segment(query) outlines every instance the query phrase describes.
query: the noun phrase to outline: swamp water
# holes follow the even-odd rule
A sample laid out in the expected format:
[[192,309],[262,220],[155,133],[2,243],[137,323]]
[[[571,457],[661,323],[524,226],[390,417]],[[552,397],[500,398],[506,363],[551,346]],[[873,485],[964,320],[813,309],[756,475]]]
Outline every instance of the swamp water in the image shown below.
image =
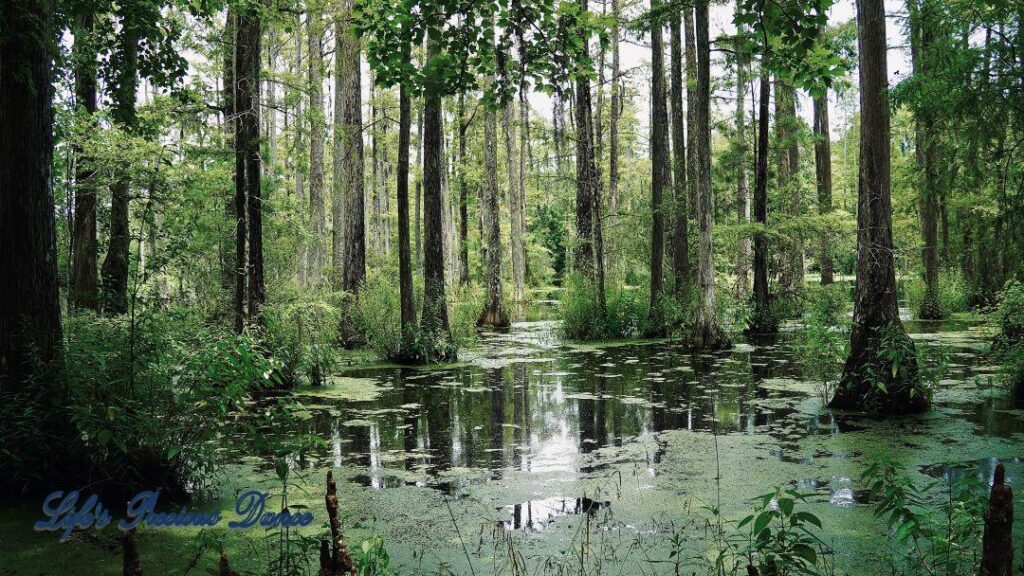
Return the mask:
[[[804,380],[795,352],[799,333],[787,332],[767,343],[738,343],[732,350],[715,355],[692,355],[679,345],[665,341],[591,346],[563,342],[554,322],[517,323],[509,333],[484,333],[478,346],[463,352],[460,365],[444,368],[354,367],[331,379],[328,388],[296,391],[301,406],[294,428],[273,432],[286,437],[313,431],[328,440],[328,448],[291,462],[289,502],[309,505],[323,522],[323,473],[334,468],[350,547],[371,533],[383,536],[394,568],[406,572],[474,574],[548,574],[570,572],[593,574],[672,574],[677,567],[668,560],[675,545],[683,558],[708,553],[703,525],[711,517],[704,507],[719,505],[726,520],[736,520],[753,511],[753,498],[781,485],[812,494],[807,509],[820,517],[837,566],[851,574],[876,574],[884,570],[888,543],[883,526],[873,518],[859,477],[871,458],[883,454],[904,464],[919,481],[971,474],[988,481],[997,460],[1005,461],[1011,485],[1024,476],[1024,411],[1012,409],[982,354],[992,333],[973,321],[907,324],[915,339],[943,345],[951,363],[935,394],[934,409],[922,416],[884,420],[836,415],[823,408],[818,384]],[[118,573],[121,565],[111,536],[84,534],[61,546],[54,536],[29,533],[37,503],[0,520],[0,553],[17,554],[26,571],[0,566],[0,574],[43,573],[50,567],[87,565],[94,574]],[[220,497],[225,509],[240,492],[256,487],[280,495],[280,483],[269,460],[235,451],[226,443],[229,464]],[[191,559],[187,544],[195,534],[140,532],[143,561],[183,571]],[[227,546],[237,568],[263,569],[250,561],[266,547],[259,532],[227,535]],[[1017,549],[1024,547],[1024,487],[1017,487]]]

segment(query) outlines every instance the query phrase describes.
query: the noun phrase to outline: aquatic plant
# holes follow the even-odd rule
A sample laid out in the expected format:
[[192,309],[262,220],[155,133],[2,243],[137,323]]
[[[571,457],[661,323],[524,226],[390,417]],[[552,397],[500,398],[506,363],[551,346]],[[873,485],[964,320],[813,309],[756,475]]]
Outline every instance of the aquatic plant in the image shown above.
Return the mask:
[[888,531],[885,541],[890,545],[886,557],[892,566],[892,573],[923,574],[930,576],[941,574],[977,574],[980,564],[987,484],[971,474],[946,480],[944,495],[935,488],[940,486],[939,480],[919,485],[902,465],[886,457],[879,457],[869,464],[862,475],[862,481],[869,487],[875,516],[885,521]]
[[848,298],[844,286],[834,285],[824,286],[812,292],[804,316],[803,344],[800,348],[800,355],[804,373],[807,377],[819,382],[822,403],[826,405],[832,396],[834,386],[841,374],[842,364],[848,353],[849,336],[846,330],[842,329]]

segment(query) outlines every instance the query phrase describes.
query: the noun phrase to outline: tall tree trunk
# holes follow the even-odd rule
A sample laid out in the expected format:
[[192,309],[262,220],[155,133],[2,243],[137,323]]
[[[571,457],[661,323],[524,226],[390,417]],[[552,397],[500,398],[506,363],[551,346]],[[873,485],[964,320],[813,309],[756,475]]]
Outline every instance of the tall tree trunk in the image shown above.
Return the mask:
[[[79,145],[75,150],[76,155],[75,172],[75,188],[72,250],[71,300],[75,308],[99,310],[97,262],[96,186],[93,181],[96,173],[91,160]],[[76,104],[89,123],[94,126],[93,118],[97,108],[97,71],[96,60],[97,50],[94,35],[94,8],[84,4],[76,16],[75,39],[72,58],[74,70]]]
[[272,191],[276,189],[277,172],[276,167],[276,146],[277,112],[276,87],[277,83],[276,70],[278,47],[276,40],[276,27],[268,25],[267,35],[268,39],[267,56],[267,63],[268,77],[264,79],[264,88],[266,95],[266,104],[267,118],[264,127],[266,146],[266,160],[263,164]]
[[[785,87],[786,120],[790,123],[789,132],[787,160],[789,164],[787,171],[790,177],[789,192],[789,214],[795,219],[802,215],[802,187],[799,169],[800,131],[796,111],[796,92],[792,84],[786,82]],[[794,235],[791,248],[788,254],[788,268],[793,290],[802,290],[804,286],[804,242],[801,231],[797,230]]]
[[[749,56],[743,49],[741,41],[737,35],[736,48],[736,160],[736,176],[737,180],[736,197],[737,222],[742,226],[748,224],[750,220],[751,203],[748,185],[747,149],[747,126],[745,102],[748,81],[747,74],[749,63]],[[736,274],[736,297],[743,299],[749,294],[750,240],[746,234],[741,234],[738,243]]]
[[[919,179],[919,211],[923,245],[922,250],[925,290],[917,316],[922,319],[940,319],[945,316],[939,302],[938,220],[939,212],[938,137],[936,133],[934,111],[922,105],[915,113],[915,156],[923,177]],[[929,51],[934,40],[933,8],[928,0],[907,0],[910,17],[910,34],[912,63],[915,75],[928,76]]]
[[700,291],[700,300],[694,324],[691,346],[701,350],[714,350],[728,348],[731,344],[721,327],[717,315],[715,289],[715,275],[712,232],[714,215],[713,192],[711,186],[711,139],[710,116],[710,49],[708,7],[709,0],[697,0],[695,22],[698,57],[696,90],[698,103],[697,109],[698,197],[699,247],[698,284]]
[[344,96],[345,87],[344,80],[345,65],[342,59],[342,55],[345,48],[346,24],[338,18],[335,22],[334,92],[333,111],[333,138],[331,207],[332,217],[330,284],[334,291],[343,291],[345,259],[344,253],[345,197],[346,190],[344,177],[345,131],[344,117],[345,113]]
[[[298,206],[305,207],[307,199],[306,188],[306,178],[308,167],[306,159],[306,145],[303,136],[305,131],[306,113],[304,108],[305,90],[298,88],[296,92],[294,140],[295,171],[294,175],[295,195]],[[301,78],[303,67],[302,61],[304,53],[302,27],[299,16],[294,29],[295,39],[295,53],[294,72],[296,76]],[[309,254],[305,239],[301,239],[298,247],[299,264],[298,277],[300,286],[306,286],[309,276]]]
[[[797,167],[798,163],[798,142],[795,111],[795,90],[787,81],[776,75],[775,83],[777,92],[775,101],[776,123],[776,141],[777,183],[779,188],[790,200],[786,210],[789,215],[795,217],[800,213],[800,202]],[[802,243],[795,231],[786,251],[780,255],[783,260],[779,281],[779,285],[786,291],[791,293],[802,286],[803,270]]]
[[[102,266],[103,302],[105,310],[112,314],[123,314],[128,310],[127,290],[129,267],[130,235],[130,195],[131,181],[127,171],[116,176],[111,188],[110,229],[107,253]],[[138,34],[129,5],[122,8],[125,25],[119,37],[120,66],[118,66],[116,84],[112,87],[114,104],[111,113],[113,120],[121,130],[130,135],[137,133],[136,95],[138,83],[138,55],[139,43]]]
[[[814,114],[815,158],[818,210],[819,214],[823,216],[832,212],[832,200],[831,149],[828,100],[827,91],[814,98]],[[820,281],[823,286],[833,283],[833,266],[828,231],[824,230],[819,240],[819,262],[821,277]]]
[[309,283],[318,286],[323,276],[325,256],[326,216],[324,202],[324,152],[323,148],[325,133],[323,94],[323,55],[322,44],[324,30],[322,16],[318,10],[310,10],[307,15],[308,71],[310,101],[309,106],[310,144],[309,219],[311,240],[309,248]]
[[[497,121],[495,111],[487,107],[484,111],[484,216],[488,247],[487,280],[487,289],[484,307],[477,321],[479,326],[507,327],[510,322],[504,306],[501,279],[501,270],[502,252],[500,230],[500,211],[498,181]],[[506,130],[506,140],[511,137]],[[509,119],[506,111],[506,124]]]
[[525,236],[527,228],[526,187],[528,160],[530,156],[529,139],[529,104],[527,92],[527,85],[526,69],[528,56],[524,39],[520,30],[518,40],[520,56],[519,115],[520,124],[519,137],[519,162],[520,166],[518,184],[518,188],[515,192],[513,233],[517,230],[519,235],[518,246],[513,241],[514,255],[518,251],[520,260],[518,267],[521,272],[516,281],[520,284],[516,286],[517,298],[515,309],[516,321],[525,321],[526,293],[525,283],[529,270],[525,241]]
[[516,320],[521,320],[523,312],[523,303],[525,299],[525,249],[522,210],[524,206],[520,203],[521,175],[519,171],[521,167],[517,152],[517,144],[514,126],[514,99],[509,98],[503,109],[503,119],[509,192],[508,197],[510,221],[510,234],[513,292],[513,308]]
[[[884,0],[857,0],[857,8],[861,118],[860,167],[858,181],[858,232],[857,273],[850,349],[842,379],[829,406],[839,409],[864,409],[879,413],[900,414],[925,410],[930,402],[918,386],[919,374],[913,341],[905,334],[898,311],[891,224],[890,175],[890,133]],[[890,360],[898,349],[899,363]]]
[[379,111],[377,89],[375,78],[371,73],[369,93],[371,120],[369,133],[371,141],[371,181],[370,212],[371,246],[373,253],[380,253],[382,240],[380,224],[380,191],[379,180],[380,168],[379,151],[381,123]]
[[659,14],[660,4],[659,0],[652,0],[651,9],[651,54],[652,68],[651,90],[652,110],[651,135],[651,197],[652,223],[650,257],[650,287],[648,316],[650,325],[659,329],[663,323],[660,310],[660,295],[663,283],[664,215],[663,193],[667,183],[666,176],[671,168],[669,155],[667,99],[665,84],[663,29],[664,25]]
[[[574,257],[574,269],[592,282],[595,278],[593,239],[593,167],[594,157],[590,80],[584,76],[576,79],[576,101],[575,105],[576,141],[576,241]],[[582,1],[582,10],[587,10],[587,0]]]
[[[619,146],[619,122],[622,105],[621,100],[620,55],[620,0],[612,0],[613,21],[611,34],[612,52],[611,87],[609,129],[609,157],[608,216],[609,228],[614,231],[617,225],[619,186]],[[606,263],[614,272],[615,266],[611,259],[616,251],[610,242],[606,242]]]
[[[235,66],[234,62],[236,18],[233,10],[230,6],[227,10],[222,42],[223,52],[223,91],[222,95],[224,148],[225,153],[234,154],[235,115],[234,110]],[[221,286],[232,302],[231,306],[234,310],[234,292],[239,265],[236,260],[236,247],[235,237],[238,225],[235,207],[235,188],[233,184],[224,194],[224,208],[225,222],[230,225],[226,227],[222,242],[221,255]]]
[[696,220],[698,203],[698,175],[697,132],[697,116],[698,98],[696,94],[697,72],[697,58],[694,25],[693,10],[692,6],[682,8],[683,18],[685,50],[686,102],[687,110],[686,123],[688,130],[686,137],[687,151],[687,178],[689,206],[694,207],[689,217]]
[[467,173],[467,143],[466,132],[468,128],[468,120],[465,116],[465,104],[464,95],[460,94],[458,100],[458,174],[459,196],[459,234],[460,284],[464,286],[469,285],[468,244],[468,196]]
[[234,266],[235,264],[233,309],[235,330],[239,333],[243,332],[246,322],[246,296],[248,287],[247,242],[248,228],[246,178],[246,158],[244,150],[244,141],[239,138],[242,132],[242,116],[246,111],[241,108],[241,82],[245,73],[241,66],[240,58],[248,48],[242,45],[247,39],[243,34],[240,15],[228,13],[233,20],[228,22],[234,27],[234,35],[231,79],[232,83],[231,94],[233,98],[232,109],[234,135],[232,139],[235,158],[234,187],[234,200],[233,204],[235,228],[234,232],[235,244]]
[[419,168],[419,173],[416,180],[415,190],[414,217],[415,226],[414,230],[415,260],[415,265],[417,269],[421,268],[422,262],[421,239],[422,239],[421,226],[422,203],[421,199],[422,193],[422,153],[423,131],[423,108],[421,103],[417,110],[417,142],[416,163]]
[[[398,235],[400,304],[400,312],[403,340],[402,358],[411,359],[413,354],[413,344],[417,326],[410,249],[408,187],[409,189],[409,155],[411,120],[411,106],[408,90],[404,83],[399,85],[399,109],[398,164],[397,185]],[[407,44],[405,56],[409,55],[410,49]]]
[[[235,107],[237,116],[236,142],[236,170],[241,169],[241,174],[236,174],[236,186],[242,185],[245,211],[248,218],[247,234],[241,234],[239,238],[248,240],[248,256],[247,321],[251,324],[262,324],[262,306],[265,300],[262,236],[262,212],[259,101],[261,37],[261,21],[258,13],[240,13],[237,18],[236,75]],[[239,221],[245,220],[239,212]],[[240,196],[236,190],[236,199]]]
[[681,18],[680,8],[670,14],[671,54],[671,67],[672,151],[673,155],[672,164],[674,178],[673,183],[674,211],[674,245],[673,256],[674,290],[677,297],[684,297],[689,287],[690,273],[688,232],[689,209],[687,163],[687,146],[684,120],[685,114],[683,100],[683,55],[685,48],[682,43]]
[[758,226],[754,235],[753,248],[753,312],[748,322],[747,332],[755,334],[771,334],[776,332],[778,328],[769,294],[768,269],[768,251],[766,230],[768,197],[767,196],[768,169],[769,127],[769,104],[771,88],[771,81],[766,61],[767,56],[762,59],[758,111],[758,126],[755,177],[754,204],[754,222]]
[[[53,192],[51,186],[53,143],[52,79],[51,74],[52,56],[58,52],[53,27],[53,5],[47,0],[13,0],[5,6],[4,30],[0,37],[0,261],[4,264],[0,278],[0,370],[0,391],[15,392],[29,386],[53,386],[63,346],[58,284]],[[59,416],[56,412],[44,415],[48,422]],[[17,455],[20,451],[18,446],[4,446]]]
[[360,40],[352,25],[352,0],[347,0],[342,4],[341,25],[343,32],[342,45],[336,57],[341,59],[343,113],[342,118],[343,142],[341,151],[344,191],[344,248],[343,253],[345,265],[342,284],[342,289],[351,294],[356,295],[366,275],[364,196],[364,163],[362,135],[360,49]]
[[[447,309],[445,263],[444,213],[447,208],[443,200],[443,172],[444,168],[442,96],[429,91],[424,95],[423,174],[424,212],[424,299],[421,324],[422,331],[432,343],[443,344],[451,341]],[[428,42],[426,67],[431,67],[439,56],[439,49],[435,43]],[[454,351],[438,349],[438,357],[429,359],[445,360],[454,358]]]

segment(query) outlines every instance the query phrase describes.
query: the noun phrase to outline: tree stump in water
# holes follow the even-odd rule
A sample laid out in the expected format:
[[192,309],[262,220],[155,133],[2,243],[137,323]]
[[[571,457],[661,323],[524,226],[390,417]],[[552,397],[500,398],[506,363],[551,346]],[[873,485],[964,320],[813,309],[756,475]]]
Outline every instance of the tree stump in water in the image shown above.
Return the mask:
[[331,561],[332,567],[332,576],[338,576],[346,574],[356,575],[357,569],[344,541],[340,519],[336,484],[334,480],[332,471],[328,471],[326,480],[327,488],[325,499],[332,539],[333,548]]
[[135,542],[135,530],[131,529],[123,533],[121,537],[121,543],[123,551],[123,568],[122,572],[123,576],[142,576],[142,571],[137,548]]
[[982,576],[1012,576],[1013,570],[1013,546],[1012,542],[1013,502],[1012,487],[1005,485],[1005,471],[1004,466],[1000,461],[997,465],[990,497],[989,506],[985,513],[985,526],[983,540]]
[[238,572],[231,570],[226,554],[222,552],[220,558],[219,563],[219,567],[218,576],[240,576]]

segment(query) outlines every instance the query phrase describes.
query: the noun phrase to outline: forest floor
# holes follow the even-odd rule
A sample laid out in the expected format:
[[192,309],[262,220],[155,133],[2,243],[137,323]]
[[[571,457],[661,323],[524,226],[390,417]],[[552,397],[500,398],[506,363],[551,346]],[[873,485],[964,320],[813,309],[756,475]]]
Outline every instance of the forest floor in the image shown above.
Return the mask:
[[[401,573],[522,574],[512,559],[523,559],[527,573],[673,574],[676,560],[706,556],[708,506],[720,507],[724,520],[735,521],[753,511],[753,498],[780,486],[811,494],[806,509],[821,518],[835,565],[850,574],[881,574],[892,554],[884,526],[874,518],[859,476],[879,454],[902,463],[915,480],[938,480],[934,498],[944,498],[944,481],[966,474],[988,481],[997,460],[1005,462],[1010,484],[1024,477],[1024,411],[1012,408],[985,353],[993,329],[980,318],[963,316],[941,323],[907,322],[914,339],[939,343],[950,353],[947,373],[936,388],[933,410],[921,416],[883,420],[835,414],[824,408],[819,385],[806,380],[795,351],[799,324],[788,324],[774,342],[753,345],[739,342],[730,352],[693,356],[679,344],[663,340],[584,344],[563,341],[553,320],[518,323],[507,333],[484,332],[457,365],[423,369],[377,364],[357,355],[321,389],[301,388],[293,393],[300,405],[293,428],[267,432],[284,436],[314,431],[328,440],[328,449],[291,461],[289,504],[308,504],[317,520],[300,534],[318,535],[324,531],[323,486],[325,471],[335,470],[350,547],[373,533],[382,536],[394,568]],[[113,529],[76,532],[68,544],[30,529],[39,514],[39,502],[26,502],[0,514],[0,574],[119,574],[120,553]],[[199,572],[213,566],[215,553],[201,553],[194,529],[145,530],[138,534],[142,563],[148,573],[184,573],[196,557]],[[225,468],[218,484],[218,500],[204,504],[228,510],[239,493],[256,487],[279,498],[282,486],[269,459],[232,448],[242,443],[224,442]],[[280,539],[278,532],[216,530],[212,536],[223,541],[235,568],[263,575]],[[1024,490],[1017,490],[1017,525],[1024,523]]]

